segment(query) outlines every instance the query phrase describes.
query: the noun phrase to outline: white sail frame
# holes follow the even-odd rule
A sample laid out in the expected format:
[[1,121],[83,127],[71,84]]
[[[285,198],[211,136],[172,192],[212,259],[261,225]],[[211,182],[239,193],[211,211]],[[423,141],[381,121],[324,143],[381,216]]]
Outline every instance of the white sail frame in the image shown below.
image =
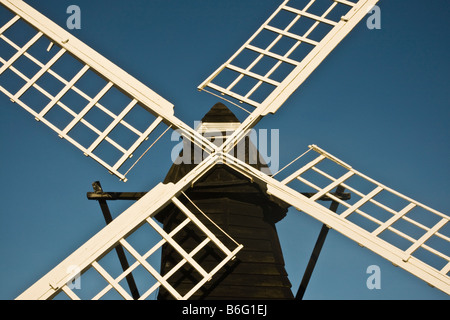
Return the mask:
[[[289,0],[285,0],[275,11],[236,53],[198,86],[198,90],[212,89],[222,95],[226,95],[237,100],[241,103],[245,103],[255,108],[236,131],[225,141],[221,148],[228,151],[253,127],[257,124],[260,119],[269,113],[275,113],[291,95],[310,75],[376,4],[379,0],[360,0],[356,2],[334,0],[330,7],[320,16],[308,13],[308,9],[314,4],[316,0],[309,1],[305,8],[300,9],[289,6]],[[293,21],[283,30],[269,25],[284,10],[295,14]],[[295,44],[283,56],[270,51],[282,37],[288,37],[296,40]],[[262,32],[268,30],[279,35],[265,48],[257,47],[251,43]],[[246,69],[235,66],[233,63],[246,49],[258,53],[257,57],[250,63]],[[255,73],[252,69],[263,57],[270,57],[278,62],[265,74]],[[237,75],[236,79],[225,88],[218,85],[213,82],[225,70],[233,70]],[[316,21],[305,34],[297,34],[290,32],[290,28],[303,18]],[[254,78],[258,82],[245,94],[236,93],[233,88],[245,77]],[[303,42],[315,47],[300,61],[290,58],[290,54]],[[296,66],[293,70],[280,81],[275,81],[269,77],[284,63]],[[332,25],[332,28],[319,42],[307,37],[320,24]],[[338,21],[332,21],[325,17],[339,4],[348,6],[350,10]],[[251,99],[252,94],[263,84],[273,85],[273,90],[260,102]]]
[[[311,149],[318,153],[317,157],[282,181],[278,181],[235,158],[228,155],[224,155],[226,163],[236,170],[250,177],[267,188],[267,193],[274,196],[318,220],[324,224],[379,255],[438,289],[450,295],[450,257],[446,255],[442,247],[437,249],[426,244],[433,237],[438,237],[442,242],[446,243],[445,250],[450,246],[450,235],[439,232],[450,220],[450,216],[433,209],[390,188],[361,173],[339,159],[315,145],[311,145]],[[406,202],[403,209],[396,211],[377,200],[376,195],[384,191]],[[342,168],[344,173],[338,178],[333,177],[314,166],[325,160],[332,161]],[[342,186],[349,190],[353,196],[358,196],[358,201],[351,205],[333,195],[331,191],[338,186]],[[418,228],[422,229],[421,235],[416,238],[396,229],[395,223],[402,219]],[[305,184],[313,186],[317,192],[313,197],[309,198],[303,195],[300,190],[293,189],[288,184],[297,179],[302,180]],[[328,209],[317,201],[320,197],[325,195],[338,202],[346,209],[342,212],[336,213]],[[319,187],[301,176],[308,170],[312,170],[329,180],[329,184]],[[368,192],[362,192],[353,187],[348,185],[346,181],[355,175],[374,187]],[[371,203],[392,216],[382,221],[364,211],[365,203]],[[433,266],[414,254],[419,249],[426,250],[430,254],[444,262],[440,267]],[[385,240],[381,236],[384,231],[390,231],[407,240],[409,244],[405,249],[395,243]],[[429,216],[433,222],[431,225],[425,225],[420,221],[408,216],[408,213],[418,207]],[[379,226],[370,230],[348,219],[353,214],[360,214]]]
[[[233,248],[229,248],[224,244],[185,206],[178,199],[183,190],[189,188],[191,184],[209,170],[217,161],[219,155],[211,155],[176,184],[159,184],[63,261],[19,296],[17,300],[43,300],[52,299],[63,291],[70,299],[79,300],[75,290],[71,290],[68,284],[77,276],[93,267],[106,281],[108,285],[97,292],[93,299],[99,299],[111,289],[116,290],[125,300],[132,300],[131,295],[118,283],[123,279],[139,265],[143,266],[157,282],[143,293],[139,299],[144,299],[161,286],[165,288],[175,299],[182,300],[188,299],[217,273],[226,264],[244,247],[237,243]],[[122,245],[137,261],[118,276],[114,278],[101,266],[101,258],[117,245]],[[162,236],[162,240],[144,254],[139,254],[125,238],[134,232],[143,223],[147,223]],[[166,243],[170,244],[183,258],[166,274],[160,275],[157,270],[148,263],[146,259]],[[171,286],[167,280],[180,268],[187,263],[201,275],[201,280],[196,283],[189,291],[183,294]],[[152,217],[172,202],[185,214],[186,219],[171,232],[167,233],[154,221]],[[191,252],[187,252],[173,239],[176,234],[189,223],[195,224],[207,237]],[[210,242],[226,256],[211,270],[207,271],[196,261],[194,255]]]
[[[1,58],[0,74],[9,69],[26,82],[16,93],[0,88],[11,99],[88,155],[92,157],[123,180],[125,176],[117,170],[141,142],[161,123],[178,130],[209,151],[210,155],[176,184],[159,185],[121,215],[65,260],[18,297],[18,299],[49,299],[64,291],[71,299],[77,299],[77,294],[66,285],[76,275],[67,272],[69,266],[77,265],[82,272],[94,268],[108,283],[108,287],[98,293],[97,298],[107,290],[114,289],[125,299],[131,299],[130,295],[117,283],[133,270],[127,270],[114,280],[97,261],[119,243],[159,282],[155,288],[162,285],[177,299],[187,299],[243,248],[239,245],[230,249],[218,240],[176,197],[217,163],[224,163],[266,188],[268,193],[304,212],[446,293],[450,295],[450,258],[442,251],[431,246],[427,243],[433,236],[450,243],[450,237],[441,231],[448,222],[450,217],[403,195],[355,170],[347,164],[316,146],[310,147],[318,156],[282,181],[278,181],[226,153],[267,113],[274,113],[378,1],[376,0],[361,0],[357,2],[334,0],[334,5],[339,3],[353,8],[338,21],[327,20],[327,12],[322,16],[313,15],[305,9],[291,8],[286,0],[252,38],[264,29],[295,39],[299,43],[308,43],[315,47],[304,60],[299,61],[271,52],[269,48],[260,48],[252,45],[250,40],[228,61],[199,86],[200,91],[208,87],[247,103],[256,108],[251,114],[219,148],[214,145],[197,132],[173,116],[173,105],[155,93],[137,80],[20,0],[0,0],[3,5],[15,13],[15,17],[0,28],[0,36],[18,51],[8,60]],[[163,237],[163,243],[170,243],[183,257],[182,263],[190,263],[202,276],[202,280],[183,296],[168,284],[167,279],[172,273],[162,276],[146,263],[145,256],[138,254],[125,238],[143,223],[147,223]],[[132,149],[122,150],[123,156],[117,163],[109,165],[92,153],[101,141],[106,140],[112,144],[116,143],[107,135],[119,123],[125,124],[124,116],[138,103],[157,118],[144,132],[139,132],[139,137]],[[99,132],[96,141],[87,148],[80,145],[67,134],[79,122],[90,125],[83,117],[93,106],[103,108],[99,103],[102,96],[114,86],[130,95],[130,102],[119,115],[115,115],[112,122],[105,131]],[[105,87],[94,96],[80,113],[73,112],[74,120],[61,130],[46,119],[45,114],[56,105],[71,110],[61,103],[61,97],[70,90],[75,90],[77,82],[91,68],[107,80]],[[212,85],[212,81],[224,68],[239,73],[238,79],[249,75],[260,83],[267,83],[277,88],[260,104],[249,100],[250,95],[240,96],[232,91],[233,84],[226,89]],[[270,79],[270,74],[259,74],[230,63],[243,49],[250,50],[284,63],[295,65],[294,69],[282,82]],[[320,41],[314,41],[307,36],[293,34],[289,29],[283,30],[271,26],[267,23],[282,10],[295,14],[297,18],[305,17],[332,26],[332,30]],[[52,73],[51,68],[66,52],[80,60],[84,65],[71,80],[65,80],[63,89],[56,96],[51,96],[36,84],[37,80],[47,72]],[[26,51],[44,35],[60,48],[46,64],[38,64],[40,69],[33,77],[27,77],[14,68],[14,62],[23,55],[35,59]],[[207,239],[190,253],[184,252],[173,239],[174,234],[189,223],[194,223],[207,235]],[[171,202],[178,206],[186,216],[186,220],[168,234],[152,220],[152,216]],[[206,272],[192,257],[210,240],[227,256],[212,271]],[[2,34],[21,18],[36,28],[38,32],[21,48]],[[36,112],[19,98],[30,88],[34,88],[50,98],[50,102],[40,112]],[[405,201],[406,205],[399,210],[395,210],[377,200],[376,196],[385,191]],[[350,205],[332,194],[332,189],[342,185],[360,199]],[[420,208],[437,219],[432,225],[426,225],[407,216],[416,208]],[[395,224],[403,219],[424,231],[419,237],[414,237],[396,229]],[[438,269],[417,257],[414,253],[423,249],[446,262]],[[322,161],[332,161],[344,169],[344,173],[337,178],[317,167]],[[339,213],[332,212],[317,202],[323,196],[327,196],[340,203],[346,209]],[[412,243],[407,247],[403,248],[380,237],[386,231],[393,232]],[[349,185],[347,181],[356,175],[374,186],[369,192],[363,192]],[[391,215],[388,219],[382,220],[365,212],[364,206],[370,202]],[[309,199],[289,184],[294,181],[299,181],[315,190],[315,194]],[[374,230],[369,230],[349,219],[356,213],[378,225]],[[326,186],[319,186],[303,176],[311,170],[330,181]],[[154,247],[147,254],[152,254],[158,247]],[[152,291],[148,290],[143,297],[148,296]],[[130,130],[138,130],[129,125]]]
[[[121,180],[126,181],[125,173],[119,171],[124,164],[157,127],[164,124],[174,130],[178,129],[180,133],[191,139],[209,153],[213,152],[216,147],[209,141],[190,127],[174,116],[173,105],[136,79],[27,4],[20,0],[0,0],[0,3],[14,13],[14,17],[0,28],[0,38],[17,51],[10,59],[4,59],[0,52],[0,75],[9,69],[21,78],[25,83],[17,92],[11,92],[0,86],[0,91],[31,114],[38,120],[57,133],[59,137],[66,140],[82,151],[84,155],[92,158]],[[36,34],[25,45],[21,47],[5,36],[5,32],[21,19],[36,29]],[[72,79],[65,79],[50,68],[65,54],[69,54],[82,63],[82,67]],[[45,65],[28,52],[31,46],[42,37],[47,37],[53,45],[60,49]],[[91,97],[77,87],[77,83],[90,69],[105,80],[105,86],[96,95]],[[116,115],[100,103],[101,98],[112,88],[124,93],[129,99],[128,105],[124,105],[122,111]],[[125,120],[132,109],[143,107],[155,117],[145,130],[139,130]],[[38,111],[23,101],[21,98],[31,87],[50,100],[45,107]],[[85,117],[92,108],[97,108],[110,117],[110,124],[106,129],[100,130],[90,123]],[[122,146],[111,138],[110,133],[120,124],[127,128],[135,137],[134,143],[127,147]],[[91,144],[85,145],[71,136],[70,132],[79,122],[90,129],[97,137]],[[65,85],[56,95],[52,95],[38,85],[37,81],[47,73],[51,75]],[[54,107],[60,107],[74,119],[62,128],[56,125],[46,118],[47,113]],[[23,55],[36,64],[40,69],[30,79],[14,67],[14,63]],[[70,106],[65,105],[61,100],[71,89],[87,101],[86,106],[80,111],[76,111]],[[103,141],[107,142],[117,150],[121,156],[113,160],[106,160],[96,154],[96,150]]]

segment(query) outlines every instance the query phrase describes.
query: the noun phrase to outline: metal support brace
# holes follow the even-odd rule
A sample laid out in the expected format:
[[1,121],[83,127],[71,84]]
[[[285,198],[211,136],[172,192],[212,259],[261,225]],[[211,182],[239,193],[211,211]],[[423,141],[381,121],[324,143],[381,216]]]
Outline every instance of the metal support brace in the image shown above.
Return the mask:
[[[139,291],[138,291],[132,272],[125,276],[127,283],[130,289],[131,294],[134,300],[138,300],[140,297]],[[107,225],[113,221],[109,208],[105,199],[103,198],[99,198],[95,200],[97,200],[99,204],[103,214],[105,221]],[[117,254],[122,268],[124,272],[130,267],[126,257],[122,246],[119,243],[115,248]],[[95,194],[103,194],[103,190],[99,181],[96,181],[92,184]]]
[[[96,201],[102,200],[106,201],[113,200],[138,200],[144,196],[148,192],[106,192],[100,191],[102,192],[87,192],[87,196],[88,200],[98,200]],[[331,195],[341,200],[349,200],[351,195],[348,193],[344,193],[330,192]],[[316,200],[323,201],[331,201],[333,200],[329,195],[324,195]],[[300,193],[309,198],[311,198],[318,193],[305,192]]]
[[[302,300],[307,287],[319,256],[327,235],[330,228],[324,224],[323,224],[317,240],[309,261],[304,274],[300,285],[297,293],[294,300]],[[338,201],[332,201],[330,206],[330,210],[336,213],[339,205]],[[339,196],[343,195],[345,188],[339,185],[336,190],[336,194]]]

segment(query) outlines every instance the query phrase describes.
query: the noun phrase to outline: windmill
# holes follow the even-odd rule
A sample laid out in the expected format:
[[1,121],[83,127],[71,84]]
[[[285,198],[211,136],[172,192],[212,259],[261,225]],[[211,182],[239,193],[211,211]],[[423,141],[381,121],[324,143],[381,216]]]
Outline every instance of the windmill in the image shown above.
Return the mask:
[[[224,156],[216,161],[222,161],[226,160],[228,164],[232,166],[235,170],[239,170],[240,172],[251,176],[254,181],[259,184],[267,186],[270,193],[275,196],[283,200],[307,213],[309,210],[301,206],[308,204],[314,207],[317,205],[311,203],[307,201],[301,197],[289,197],[293,195],[281,193],[284,191],[289,190],[286,186],[281,185],[271,179],[267,176],[262,175],[250,167],[247,166],[243,163],[238,161],[234,163],[232,158],[225,154],[221,155]],[[344,177],[343,179],[338,181],[334,181],[333,187],[337,187],[342,182],[343,182],[348,178],[355,175],[359,176],[359,173],[353,171],[351,167],[347,165],[333,156],[319,148],[312,145],[311,150],[307,155],[311,155],[312,154],[317,153],[318,158],[315,158],[311,161],[317,161],[324,160],[329,160],[338,165],[338,168],[342,167],[344,171],[347,170],[343,175],[338,177]],[[199,141],[207,147],[213,148],[209,142],[204,139],[191,129],[169,114],[167,116],[164,112],[165,109],[162,110],[158,110],[163,114],[164,118],[165,116],[164,120],[169,122],[175,126],[173,127],[179,128],[184,131],[182,132],[189,137],[197,137]],[[403,251],[407,251],[403,255],[401,260],[395,260],[395,263],[408,269],[415,274],[416,271],[413,266],[409,266],[414,262],[414,259],[408,258],[405,254],[415,252],[418,248],[422,249],[422,244],[419,242],[426,242],[427,238],[421,238],[419,237],[412,247],[407,247],[409,248]],[[373,189],[373,193],[367,193],[368,197],[360,196],[361,202],[357,202],[352,206],[348,209],[357,209],[358,205],[362,205],[363,201],[365,204],[366,202],[373,203],[372,197],[376,193],[381,193],[383,191],[388,190],[383,186],[382,186],[378,185]],[[429,235],[433,234],[434,235],[437,231],[438,238],[442,238],[443,235],[438,232],[443,226],[444,220],[439,220],[435,225],[428,227],[427,232],[423,235]],[[346,227],[338,226],[338,222],[332,221],[322,221],[326,219],[321,216],[320,218],[317,216],[321,215],[318,212],[316,218],[327,224],[334,229],[338,230],[347,235],[351,231],[347,230],[339,229],[340,228],[344,228]],[[414,202],[410,202],[400,209],[398,209],[401,215],[407,215],[409,211],[413,209],[412,207],[421,206]],[[359,13],[360,13],[359,20],[365,15],[364,11],[374,3],[361,2],[357,2],[359,3],[354,7],[357,7],[361,5]],[[308,14],[305,9],[297,9],[293,8],[295,9],[288,11],[297,16],[307,16]],[[235,66],[230,68],[234,72],[240,71],[238,72],[243,72],[242,74],[243,79],[245,75],[249,75],[251,73],[248,71],[242,70]],[[375,251],[379,249],[372,246],[376,246],[376,244],[363,242],[361,244],[366,246],[370,248]],[[318,193],[323,192],[324,194],[331,191],[331,189],[327,190],[324,187],[317,191]],[[231,98],[236,97],[237,93],[229,92],[222,92],[219,90],[220,93],[230,94]],[[355,22],[356,20],[349,19],[347,22],[345,18],[343,18],[341,24]],[[119,177],[123,178],[120,172],[117,171],[113,166],[111,171],[118,175]],[[67,39],[60,40],[66,45],[69,45],[73,39],[71,37],[68,42],[66,42]],[[261,75],[251,74],[252,76],[257,78],[257,80],[264,80]],[[268,110],[264,111],[260,108],[257,105],[255,110],[263,114]],[[249,124],[249,128],[254,124],[249,120],[242,126],[244,127]],[[264,53],[274,58],[274,57],[281,58],[269,52]],[[16,5],[25,6],[19,2],[15,1],[11,1],[11,3],[15,3]],[[330,24],[330,21],[325,20],[326,18],[320,20],[326,21],[328,22],[322,22],[318,23],[320,26],[320,23]],[[439,288],[439,286],[431,281],[433,280],[428,279],[429,282]],[[381,223],[382,227],[389,228],[388,224],[382,224]],[[226,259],[232,259],[231,255],[227,255]],[[98,270],[102,270],[95,263],[94,267],[98,268]],[[298,203],[298,198],[302,200],[302,204]],[[345,216],[349,215],[350,217],[349,211],[345,212]],[[254,115],[249,118],[247,119],[256,119]],[[67,283],[67,279],[63,279],[63,283]],[[68,138],[64,135],[63,131],[61,137]],[[271,81],[271,85],[275,85],[275,82]],[[16,100],[15,103],[20,103],[20,100]],[[149,95],[153,97],[153,93],[148,93]],[[388,257],[389,261],[393,259],[392,257]],[[296,37],[297,39],[302,36],[297,35]],[[274,112],[276,108],[269,110]],[[220,152],[212,152],[216,154],[220,154]],[[365,176],[363,176],[362,179],[367,180]],[[378,232],[385,229],[378,229],[377,233]],[[386,253],[382,253],[378,252],[382,255],[386,255]],[[8,5],[9,1],[3,3]],[[58,29],[56,28],[52,28],[52,31]],[[66,276],[71,277],[71,275],[64,274]],[[89,152],[85,152],[89,155],[92,156]],[[244,131],[235,131],[238,133]],[[101,272],[106,276],[106,274],[102,271]],[[304,38],[302,42],[306,42]],[[245,101],[245,99],[237,99],[241,100]],[[129,108],[133,108],[129,104]],[[200,165],[198,169],[203,167]],[[359,211],[363,211],[362,207]],[[309,15],[310,17],[314,17],[310,14]],[[120,223],[115,223],[116,226]],[[262,50],[260,49],[256,48],[256,50]],[[211,89],[218,89],[216,87]],[[330,184],[326,186],[331,187]],[[112,229],[111,226],[107,228]],[[57,283],[53,285],[58,286]],[[92,55],[88,55],[91,57],[92,59]],[[42,121],[44,119],[38,119]],[[306,169],[309,167],[303,167]],[[297,178],[295,175],[293,178]],[[392,213],[392,208],[391,211],[387,210]],[[122,218],[125,215],[121,215]],[[389,222],[389,219],[385,220]],[[390,223],[394,221],[390,220]],[[445,266],[443,270],[445,272]],[[412,267],[415,270],[411,270]],[[286,12],[287,10],[282,9]],[[159,190],[155,190],[154,193],[157,191]],[[408,202],[409,200],[404,199]],[[252,102],[247,100],[247,102]],[[192,179],[196,179],[194,178],[190,177]],[[317,207],[320,208],[323,210],[321,207]],[[423,275],[418,276],[422,277]],[[445,219],[445,217],[441,218]],[[51,49],[54,50],[55,48]],[[440,216],[439,214],[436,215]],[[346,3],[349,4],[349,2]],[[111,169],[111,167],[108,168]],[[351,235],[356,236],[357,235]],[[445,241],[445,235],[444,238]],[[66,270],[63,271],[66,272]],[[447,284],[448,287],[448,281]]]

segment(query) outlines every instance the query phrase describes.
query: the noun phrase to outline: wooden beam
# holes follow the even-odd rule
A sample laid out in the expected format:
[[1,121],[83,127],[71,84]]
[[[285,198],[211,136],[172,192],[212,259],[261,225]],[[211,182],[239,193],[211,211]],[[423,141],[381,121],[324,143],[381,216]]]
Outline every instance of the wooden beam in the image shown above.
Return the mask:
[[[138,200],[148,192],[105,192],[87,192],[87,196],[88,200]],[[336,192],[330,194],[342,200],[348,200],[352,197],[350,193],[344,193],[340,194]],[[330,196],[325,195],[317,200],[324,201],[334,201]],[[317,193],[309,193],[305,192],[301,194],[309,198],[315,195]]]

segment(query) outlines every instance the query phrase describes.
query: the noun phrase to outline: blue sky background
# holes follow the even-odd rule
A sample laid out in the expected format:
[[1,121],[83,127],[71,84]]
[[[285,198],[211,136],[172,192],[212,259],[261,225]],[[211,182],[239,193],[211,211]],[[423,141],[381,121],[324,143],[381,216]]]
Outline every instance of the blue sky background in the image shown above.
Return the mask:
[[[394,1],[380,0],[382,30],[368,30],[364,19],[274,116],[267,116],[257,127],[280,129],[280,168],[305,151],[308,145],[314,143],[350,164],[358,170],[406,195],[442,212],[448,213],[450,140],[449,42],[448,38],[450,5],[446,0],[422,1]],[[0,212],[0,299],[13,299],[60,262],[105,225],[97,203],[85,199],[93,181],[100,180],[105,191],[146,191],[162,180],[170,165],[170,150],[173,145],[163,144],[157,152],[150,152],[129,174],[127,183],[121,182],[93,161],[84,157],[78,150],[36,121],[26,112],[0,95],[0,144],[2,155],[0,162],[2,208]],[[202,1],[198,0],[68,1],[26,0],[34,7],[64,28],[68,17],[66,9],[71,3],[81,7],[81,29],[70,32],[175,105],[175,115],[191,126],[205,114],[218,99],[205,93],[199,93],[195,88],[236,51],[282,1],[253,0]],[[331,230],[304,298],[309,299],[448,299],[447,295]],[[293,210],[277,226],[290,279],[295,293],[321,226],[318,221]],[[377,264],[381,270],[381,290],[368,290],[366,268]],[[119,214],[129,203],[110,204],[114,215]]]

